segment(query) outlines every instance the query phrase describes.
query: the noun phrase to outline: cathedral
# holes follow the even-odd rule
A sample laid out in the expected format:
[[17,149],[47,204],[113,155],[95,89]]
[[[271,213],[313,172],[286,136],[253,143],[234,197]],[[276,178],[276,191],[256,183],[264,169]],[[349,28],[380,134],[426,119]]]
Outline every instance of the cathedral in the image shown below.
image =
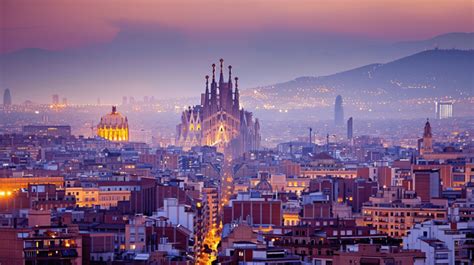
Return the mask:
[[177,127],[177,134],[176,138],[177,144],[187,150],[194,146],[213,146],[217,147],[218,151],[237,156],[247,151],[259,149],[261,139],[260,132],[260,125],[258,119],[253,118],[252,113],[240,108],[239,98],[238,79],[236,76],[232,81],[232,66],[228,65],[228,78],[225,82],[223,71],[223,59],[220,59],[220,71],[219,80],[216,82],[216,65],[212,64],[212,78],[209,84],[209,76],[206,76],[206,84],[205,93],[201,94],[201,104],[189,108],[182,113],[181,122]]

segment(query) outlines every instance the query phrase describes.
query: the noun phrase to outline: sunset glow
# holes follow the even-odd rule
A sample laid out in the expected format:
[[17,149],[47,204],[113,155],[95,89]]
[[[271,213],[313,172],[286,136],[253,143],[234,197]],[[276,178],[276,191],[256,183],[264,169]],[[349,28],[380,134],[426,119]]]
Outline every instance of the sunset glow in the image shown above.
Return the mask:
[[246,35],[267,31],[290,30],[311,33],[323,33],[339,35],[352,35],[383,39],[419,39],[450,31],[473,31],[472,2],[468,0],[438,1],[421,0],[417,1],[403,0],[389,0],[385,1],[369,0],[354,1],[346,0],[331,0],[308,1],[304,0],[248,1],[211,0],[193,1],[152,1],[148,0],[136,1],[59,1],[55,0],[37,1],[26,0],[14,1],[7,0],[0,3],[1,15],[0,21],[2,40],[0,52],[4,53],[24,48],[39,48],[55,50],[78,47],[110,41],[116,37],[124,22],[131,23],[155,24],[184,33],[191,39],[198,38],[210,34]]

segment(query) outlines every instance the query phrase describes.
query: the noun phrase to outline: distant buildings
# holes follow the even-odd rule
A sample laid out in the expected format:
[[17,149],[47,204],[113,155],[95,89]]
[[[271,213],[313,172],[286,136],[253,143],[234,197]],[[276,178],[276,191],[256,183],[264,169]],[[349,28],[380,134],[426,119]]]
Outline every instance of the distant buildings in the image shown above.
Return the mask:
[[439,119],[444,119],[453,117],[453,102],[447,101],[437,101],[439,102],[435,102],[435,110],[436,118]]
[[112,112],[102,117],[97,127],[97,136],[111,141],[118,142],[125,142],[129,140],[129,130],[128,119],[117,111],[116,106],[112,106]]
[[[215,64],[212,65],[212,79],[209,92],[209,76],[206,76],[206,88],[205,93],[201,94],[201,104],[188,109],[183,112],[181,118],[181,122],[177,127],[176,142],[181,146],[188,150],[192,147],[205,145],[212,146],[216,146],[220,152],[231,151],[236,155],[240,155],[247,151],[259,149],[261,140],[260,131],[260,124],[258,119],[253,120],[253,114],[240,108],[240,98],[238,86],[238,78],[235,78],[235,84],[232,81],[232,66],[228,66],[229,72],[228,82],[224,82],[223,67],[223,58],[220,61],[220,75],[218,83],[215,77]],[[233,91],[234,84],[236,89]]]
[[5,89],[3,99],[3,104],[4,106],[8,106],[12,105],[12,102],[11,93],[9,89]]
[[343,126],[344,120],[343,101],[343,99],[341,95],[338,95],[336,98],[335,102],[334,121],[336,126]]
[[[275,148],[248,151],[240,155],[229,158],[228,153],[221,153],[223,145],[181,147],[170,145],[166,147],[126,141],[128,134],[127,118],[114,109],[102,118],[96,133],[107,140],[71,135],[69,126],[40,126],[29,126],[30,120],[13,125],[4,133],[0,132],[0,263],[5,264],[215,264],[416,264],[471,264],[474,256],[473,232],[474,208],[474,158],[470,135],[455,126],[455,130],[437,127],[436,146],[433,141],[430,123],[426,123],[419,150],[424,154],[418,157],[415,148],[419,135],[416,130],[416,121],[403,126],[398,137],[394,126],[383,130],[373,129],[382,136],[365,135],[359,128],[354,138],[352,117],[347,120],[347,140],[339,136],[328,146],[311,143],[306,134],[297,141],[281,143]],[[211,98],[203,94],[202,104],[182,115],[193,118],[186,122],[188,134],[205,138],[206,133],[190,129],[205,128],[225,136],[239,128],[237,136],[227,146],[241,151],[250,147],[237,145],[253,132],[242,130],[239,117],[251,114],[235,107],[235,93],[228,83],[219,86],[215,80],[213,92],[222,89],[216,96],[217,110],[212,112]],[[44,105],[37,114],[47,111],[63,112],[62,106]],[[152,97],[133,103],[138,106],[155,101]],[[82,115],[78,109],[64,108],[64,112]],[[400,145],[391,137],[407,139],[405,144]],[[19,104],[0,114],[10,115]],[[452,119],[436,123],[455,123]],[[338,130],[346,129],[344,123]],[[224,125],[224,132],[217,131]]]
[[49,126],[45,125],[28,125],[21,128],[24,135],[50,136],[55,137],[70,137],[71,135],[71,126],[67,125],[53,125]]
[[54,94],[53,96],[52,94],[52,105],[59,105],[59,96],[58,94]]
[[353,119],[354,118],[350,117],[347,122],[347,138],[348,140],[352,140],[353,138]]

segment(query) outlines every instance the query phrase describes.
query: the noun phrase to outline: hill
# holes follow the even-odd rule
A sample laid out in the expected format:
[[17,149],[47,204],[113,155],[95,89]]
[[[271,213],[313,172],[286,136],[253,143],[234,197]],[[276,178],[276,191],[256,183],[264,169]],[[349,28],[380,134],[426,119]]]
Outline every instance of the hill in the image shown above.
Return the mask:
[[244,102],[255,107],[271,104],[283,105],[287,108],[331,105],[336,95],[341,94],[344,98],[360,102],[380,101],[384,100],[388,101],[418,98],[423,99],[429,99],[445,97],[454,98],[465,98],[473,95],[474,84],[473,80],[474,72],[474,50],[447,50],[435,49],[421,52],[384,64],[372,64],[327,76],[313,77],[300,77],[287,82],[247,90],[242,93]]

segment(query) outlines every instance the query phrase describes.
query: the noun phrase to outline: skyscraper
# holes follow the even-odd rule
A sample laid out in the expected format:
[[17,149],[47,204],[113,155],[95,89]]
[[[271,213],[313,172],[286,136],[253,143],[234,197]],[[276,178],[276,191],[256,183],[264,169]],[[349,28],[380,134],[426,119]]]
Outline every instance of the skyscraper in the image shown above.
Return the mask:
[[347,138],[348,140],[352,140],[353,136],[353,119],[354,118],[350,117],[347,122]]
[[59,95],[55,94],[52,96],[52,104],[54,105],[58,105],[59,103]]
[[3,105],[6,106],[10,106],[12,103],[11,94],[9,89],[5,89],[4,94],[3,101]]
[[442,119],[451,118],[453,115],[453,102],[447,101],[437,101],[439,102],[435,102],[435,110],[436,118],[438,119]]
[[335,110],[334,115],[335,113],[334,119],[336,127],[337,126],[342,126],[344,122],[343,102],[343,100],[341,94],[336,97],[335,104]]

